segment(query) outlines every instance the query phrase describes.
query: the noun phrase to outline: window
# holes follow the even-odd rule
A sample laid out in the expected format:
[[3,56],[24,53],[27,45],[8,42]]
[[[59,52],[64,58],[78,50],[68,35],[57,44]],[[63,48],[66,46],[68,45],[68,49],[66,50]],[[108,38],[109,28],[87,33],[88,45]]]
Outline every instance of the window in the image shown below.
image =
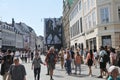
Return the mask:
[[79,20],[76,22],[77,26],[77,36],[79,33]]
[[82,18],[80,18],[80,28],[81,34],[83,31],[82,20]]
[[71,37],[71,39],[73,34],[72,31],[72,27],[70,27]]
[[118,15],[120,21],[120,7],[118,7]]
[[109,36],[102,36],[102,45],[105,46],[107,45],[112,46],[111,35],[107,35]]
[[88,25],[90,29],[91,26],[91,15],[89,15],[88,18]]
[[104,8],[102,8],[100,9],[101,19],[101,23],[108,23],[109,21],[109,14],[108,7]]
[[82,5],[81,4],[81,0],[79,3],[79,10],[81,10]]
[[85,3],[84,1],[84,13],[86,13],[87,5],[86,1]]
[[91,6],[93,6],[94,8],[95,4],[95,0],[91,0]]
[[92,15],[93,26],[97,25],[96,24],[96,19],[95,12],[93,12]]
[[88,11],[90,7],[90,0],[87,0],[88,5],[87,3],[88,7]]

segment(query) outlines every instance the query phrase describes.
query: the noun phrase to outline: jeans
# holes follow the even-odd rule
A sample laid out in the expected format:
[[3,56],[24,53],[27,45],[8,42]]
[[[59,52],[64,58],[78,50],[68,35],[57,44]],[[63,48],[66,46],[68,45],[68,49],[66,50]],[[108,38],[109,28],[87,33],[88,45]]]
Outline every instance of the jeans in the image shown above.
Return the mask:
[[77,73],[77,68],[79,68],[79,72],[81,75],[81,64],[76,64],[75,67],[75,73]]
[[[34,76],[35,80],[38,80],[40,79],[40,72],[41,68],[34,68]],[[37,79],[36,78],[37,75]]]
[[66,60],[67,72],[69,74],[71,74],[71,60]]

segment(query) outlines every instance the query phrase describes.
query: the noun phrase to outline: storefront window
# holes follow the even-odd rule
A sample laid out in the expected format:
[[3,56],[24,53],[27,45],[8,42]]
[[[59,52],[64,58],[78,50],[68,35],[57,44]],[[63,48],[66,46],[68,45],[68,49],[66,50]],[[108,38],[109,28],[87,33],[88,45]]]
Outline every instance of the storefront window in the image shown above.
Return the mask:
[[102,36],[102,46],[112,46],[111,36],[110,35],[108,36]]

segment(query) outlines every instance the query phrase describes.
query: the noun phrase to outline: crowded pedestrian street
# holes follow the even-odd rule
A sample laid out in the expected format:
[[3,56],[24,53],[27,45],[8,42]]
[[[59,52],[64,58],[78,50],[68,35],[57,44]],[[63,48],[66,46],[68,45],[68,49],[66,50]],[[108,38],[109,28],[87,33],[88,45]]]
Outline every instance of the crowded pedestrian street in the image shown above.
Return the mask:
[[[89,77],[91,76],[88,76],[88,69],[87,65],[82,64],[81,70],[82,68],[81,73],[81,75],[76,75],[74,74],[74,70],[73,70],[71,75],[68,75],[65,70],[66,69],[61,69],[60,63],[58,62],[57,62],[53,77],[54,79],[55,80],[105,80],[105,78],[101,79],[97,78],[99,75],[100,73],[99,68],[100,67],[96,68],[93,66],[92,68],[93,72],[93,76]],[[26,80],[34,80],[34,74],[32,69],[31,68],[32,63],[26,63],[22,62],[22,63],[25,67],[27,75],[26,78]],[[42,65],[40,66],[42,66],[41,69],[41,75],[39,76],[41,76],[40,80],[49,80],[50,76],[49,78],[49,75],[46,75],[47,71],[47,70],[46,66]],[[44,62],[45,56],[42,55],[41,57]],[[2,76],[0,76],[0,80],[2,80]]]

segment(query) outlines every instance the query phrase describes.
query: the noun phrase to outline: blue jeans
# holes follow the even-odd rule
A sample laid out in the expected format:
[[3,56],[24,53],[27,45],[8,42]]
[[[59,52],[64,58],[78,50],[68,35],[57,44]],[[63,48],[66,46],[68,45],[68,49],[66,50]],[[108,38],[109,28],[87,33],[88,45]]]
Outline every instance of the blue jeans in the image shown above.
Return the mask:
[[71,74],[71,60],[66,60],[67,72],[69,74]]

